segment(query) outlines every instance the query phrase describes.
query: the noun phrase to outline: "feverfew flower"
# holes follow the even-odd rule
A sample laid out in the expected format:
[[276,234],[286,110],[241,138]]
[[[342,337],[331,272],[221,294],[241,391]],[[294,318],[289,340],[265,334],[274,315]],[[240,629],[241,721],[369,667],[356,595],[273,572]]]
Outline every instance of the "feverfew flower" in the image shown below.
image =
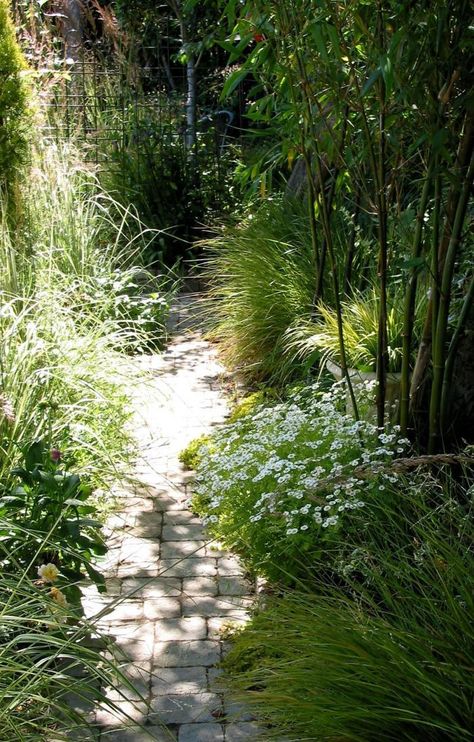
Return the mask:
[[52,563],[42,564],[38,569],[37,572],[40,578],[45,582],[55,582],[59,575],[59,571],[57,567]]

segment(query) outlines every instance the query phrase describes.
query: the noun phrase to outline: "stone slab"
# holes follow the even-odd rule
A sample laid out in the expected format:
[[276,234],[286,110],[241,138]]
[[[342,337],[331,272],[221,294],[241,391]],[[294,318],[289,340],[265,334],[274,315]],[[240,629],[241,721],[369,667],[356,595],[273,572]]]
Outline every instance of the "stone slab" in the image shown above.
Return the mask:
[[184,667],[211,666],[217,663],[220,659],[220,645],[219,641],[205,640],[198,640],[194,641],[179,641],[175,642],[171,641],[165,642],[158,641],[155,643],[153,659],[154,667]]
[[167,724],[180,724],[200,721],[202,722],[213,721],[214,717],[213,714],[221,705],[220,697],[215,694],[204,692],[203,693],[160,696],[153,698],[151,702],[151,707],[150,718],[153,719],[154,714],[157,714],[162,721]]
[[194,723],[192,724],[182,724],[179,729],[179,734],[178,738],[179,742],[222,742],[224,739],[224,730],[223,726],[217,723]]
[[157,668],[153,670],[151,682],[151,695],[175,695],[183,693],[198,693],[207,691],[207,677],[206,668],[202,666],[196,667],[187,667]]

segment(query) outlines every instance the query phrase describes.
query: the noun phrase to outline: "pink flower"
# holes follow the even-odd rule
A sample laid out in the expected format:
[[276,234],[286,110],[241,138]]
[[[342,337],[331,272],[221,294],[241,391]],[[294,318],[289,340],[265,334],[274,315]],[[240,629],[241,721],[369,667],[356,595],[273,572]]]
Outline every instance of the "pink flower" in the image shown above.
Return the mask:
[[51,460],[55,463],[59,462],[61,458],[61,453],[59,449],[55,448],[52,448],[50,452],[50,456]]

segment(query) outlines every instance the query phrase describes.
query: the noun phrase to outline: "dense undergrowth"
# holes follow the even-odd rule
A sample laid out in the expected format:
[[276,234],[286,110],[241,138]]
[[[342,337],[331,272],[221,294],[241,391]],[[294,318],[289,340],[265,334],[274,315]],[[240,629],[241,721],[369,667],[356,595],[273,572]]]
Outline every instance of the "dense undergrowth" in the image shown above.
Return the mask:
[[[140,379],[132,354],[159,348],[164,341],[166,316],[175,280],[147,271],[141,256],[151,236],[129,209],[124,209],[99,187],[95,175],[80,162],[80,154],[73,145],[35,148],[35,165],[22,192],[22,208],[14,229],[10,220],[0,218],[0,344],[0,516],[2,584],[0,655],[3,669],[0,716],[7,739],[43,739],[51,730],[61,739],[62,729],[82,728],[82,735],[88,735],[84,715],[74,710],[80,697],[110,703],[103,695],[104,687],[125,683],[114,659],[98,663],[97,649],[89,641],[96,628],[81,617],[81,587],[86,579],[104,588],[99,559],[107,550],[101,535],[100,492],[110,508],[110,487],[130,476],[135,455],[130,420],[129,389]],[[78,675],[73,702],[69,676]]]
[[249,705],[262,725],[262,738],[377,740],[469,739],[474,688],[469,667],[474,647],[470,615],[472,611],[473,482],[469,469],[440,470],[431,474],[418,467],[396,429],[381,433],[371,422],[356,423],[345,411],[346,401],[341,389],[323,393],[316,385],[290,394],[287,401],[247,408],[244,415],[194,446],[192,462],[198,465],[193,507],[205,517],[212,535],[239,552],[251,573],[269,578],[268,589],[250,622],[235,634],[233,647],[224,662],[228,688],[237,699]]

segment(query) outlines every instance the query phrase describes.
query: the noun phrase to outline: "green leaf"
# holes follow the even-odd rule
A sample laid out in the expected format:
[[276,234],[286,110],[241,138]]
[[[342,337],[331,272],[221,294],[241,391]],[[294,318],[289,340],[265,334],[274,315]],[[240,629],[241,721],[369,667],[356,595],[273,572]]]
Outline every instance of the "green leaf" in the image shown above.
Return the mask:
[[42,463],[44,459],[44,446],[43,441],[37,440],[29,446],[24,456],[24,460],[25,466],[27,470],[32,471],[34,468]]
[[105,587],[105,580],[104,576],[89,563],[86,561],[84,565],[88,575],[97,585]]
[[361,95],[364,96],[366,95],[380,77],[382,75],[382,71],[380,67],[377,67],[376,69],[370,76],[362,88]]
[[238,86],[249,74],[250,70],[244,66],[232,73],[226,81],[223,87],[221,95],[221,100],[223,100],[231,94]]
[[327,62],[329,58],[327,51],[326,44],[322,32],[321,23],[319,22],[310,25],[310,31],[316,46],[317,51],[325,62]]

